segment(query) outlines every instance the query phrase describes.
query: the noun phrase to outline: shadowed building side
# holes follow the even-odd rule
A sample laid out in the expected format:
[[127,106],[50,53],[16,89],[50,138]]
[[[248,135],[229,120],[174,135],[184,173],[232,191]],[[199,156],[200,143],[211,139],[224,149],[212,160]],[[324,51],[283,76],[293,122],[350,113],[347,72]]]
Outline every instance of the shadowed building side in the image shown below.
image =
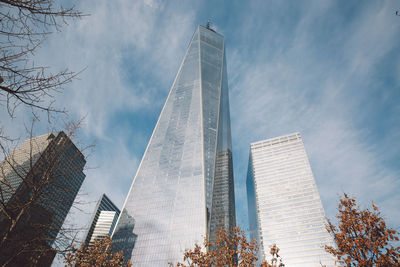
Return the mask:
[[210,236],[211,245],[217,240],[217,231],[222,228],[232,231],[236,225],[235,202],[233,167],[230,118],[229,101],[229,94],[227,76],[227,72],[225,54],[224,54],[221,91],[221,96],[219,114],[218,129],[217,150],[215,164],[215,168],[212,203],[212,210],[209,230],[210,232],[209,236]]

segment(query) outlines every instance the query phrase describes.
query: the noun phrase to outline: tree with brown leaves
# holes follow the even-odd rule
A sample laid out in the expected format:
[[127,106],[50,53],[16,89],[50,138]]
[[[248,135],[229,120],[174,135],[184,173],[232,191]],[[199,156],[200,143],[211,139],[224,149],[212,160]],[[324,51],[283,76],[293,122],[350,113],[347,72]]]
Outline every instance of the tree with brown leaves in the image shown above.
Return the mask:
[[130,267],[131,265],[130,261],[124,264],[124,258],[121,251],[116,253],[112,253],[112,242],[110,237],[108,237],[103,239],[95,241],[93,245],[87,246],[84,242],[78,250],[74,248],[72,252],[68,253],[66,260],[65,259],[66,266],[71,267],[89,267],[93,266],[104,267],[118,267],[123,266]]
[[399,237],[397,232],[393,229],[387,227],[385,222],[376,205],[372,203],[372,209],[362,209],[356,204],[356,199],[346,194],[340,199],[338,208],[339,212],[337,216],[338,222],[338,226],[333,225],[329,220],[327,229],[333,236],[336,243],[337,247],[329,246],[325,247],[326,251],[335,256],[340,263],[349,266],[400,266],[400,246],[398,245]]
[[[258,250],[258,246],[255,240],[248,242],[244,232],[237,227],[235,227],[232,232],[223,229],[217,230],[217,239],[213,245],[205,238],[204,247],[202,247],[196,243],[194,250],[187,250],[184,255],[184,261],[187,263],[177,263],[177,267],[196,266],[214,266],[218,267],[227,266],[254,266],[258,260],[257,254]],[[285,266],[283,265],[276,265],[279,257],[278,253],[279,249],[274,245],[271,253],[276,260],[271,263],[263,262],[261,266],[266,267],[270,267]],[[174,266],[171,262],[169,266]],[[210,249],[211,246],[214,249]]]

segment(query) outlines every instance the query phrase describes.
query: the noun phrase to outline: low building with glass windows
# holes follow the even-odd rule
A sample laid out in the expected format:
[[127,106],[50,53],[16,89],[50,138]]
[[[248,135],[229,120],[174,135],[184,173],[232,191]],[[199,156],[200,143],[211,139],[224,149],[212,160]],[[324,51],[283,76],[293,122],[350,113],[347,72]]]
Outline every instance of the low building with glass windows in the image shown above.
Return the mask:
[[87,235],[86,236],[85,243],[91,245],[97,240],[102,239],[108,236],[111,236],[112,232],[113,231],[117,220],[120,213],[120,211],[117,207],[107,196],[108,195],[103,194],[99,200],[96,206]]

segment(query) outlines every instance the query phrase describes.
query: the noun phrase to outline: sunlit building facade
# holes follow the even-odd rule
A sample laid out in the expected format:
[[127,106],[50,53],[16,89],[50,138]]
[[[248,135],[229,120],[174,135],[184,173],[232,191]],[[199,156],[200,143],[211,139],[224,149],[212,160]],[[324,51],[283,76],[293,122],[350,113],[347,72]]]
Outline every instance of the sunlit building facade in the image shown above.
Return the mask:
[[120,213],[120,211],[117,207],[107,196],[108,195],[103,194],[99,200],[96,206],[87,235],[86,236],[85,243],[91,245],[97,240],[105,238],[107,236],[111,236],[112,232],[114,229],[117,220]]
[[212,240],[218,227],[232,229],[235,224],[235,214],[229,104],[224,37],[208,27],[199,26],[194,33],[151,137],[130,189],[113,235],[113,243],[117,250],[122,249],[126,257],[131,258],[133,266],[165,266],[170,262],[182,261],[185,249],[193,248],[195,243],[201,243],[208,234]]
[[326,218],[315,181],[301,137],[299,133],[292,134],[257,142],[251,144],[247,181],[247,188],[250,234],[252,239],[256,239],[260,245],[259,258],[271,260],[269,252],[271,245],[275,244],[279,247],[281,256],[285,265],[298,267],[335,266],[334,260],[324,249],[324,245],[332,245],[333,241],[325,227]]
[[95,241],[99,241],[110,236],[111,236],[113,230],[115,225],[118,218],[117,212],[113,211],[106,211],[102,210],[104,211],[100,211],[92,236],[89,242],[89,245],[93,245]]

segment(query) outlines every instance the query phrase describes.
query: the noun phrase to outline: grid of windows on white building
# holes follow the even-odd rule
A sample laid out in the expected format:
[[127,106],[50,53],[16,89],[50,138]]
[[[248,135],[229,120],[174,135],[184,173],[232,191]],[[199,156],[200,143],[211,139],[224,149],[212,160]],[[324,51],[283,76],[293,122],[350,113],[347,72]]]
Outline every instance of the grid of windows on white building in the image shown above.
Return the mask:
[[333,240],[325,228],[326,219],[318,191],[301,136],[299,133],[292,134],[257,142],[251,144],[250,149],[249,167],[247,178],[247,186],[250,230],[251,238],[256,238],[260,245],[260,258],[270,259],[270,246],[276,243],[280,250],[280,255],[283,259],[283,263],[287,266],[299,266],[310,267],[323,265],[328,266],[335,266],[335,260],[324,249],[324,245],[331,245]]
[[[103,238],[108,235],[111,235],[114,229],[116,221],[120,213],[120,211],[114,203],[108,198],[106,194],[102,194],[97,204],[86,236],[85,243],[92,245],[97,238]],[[104,218],[107,222],[108,225],[104,226]],[[110,213],[105,212],[101,214],[102,211],[109,211]],[[114,221],[114,217],[116,218]]]
[[101,211],[100,212],[89,243],[91,245],[93,245],[96,240],[100,240],[105,238],[111,235],[115,225],[118,218],[118,213],[115,211],[103,211],[105,210]]

